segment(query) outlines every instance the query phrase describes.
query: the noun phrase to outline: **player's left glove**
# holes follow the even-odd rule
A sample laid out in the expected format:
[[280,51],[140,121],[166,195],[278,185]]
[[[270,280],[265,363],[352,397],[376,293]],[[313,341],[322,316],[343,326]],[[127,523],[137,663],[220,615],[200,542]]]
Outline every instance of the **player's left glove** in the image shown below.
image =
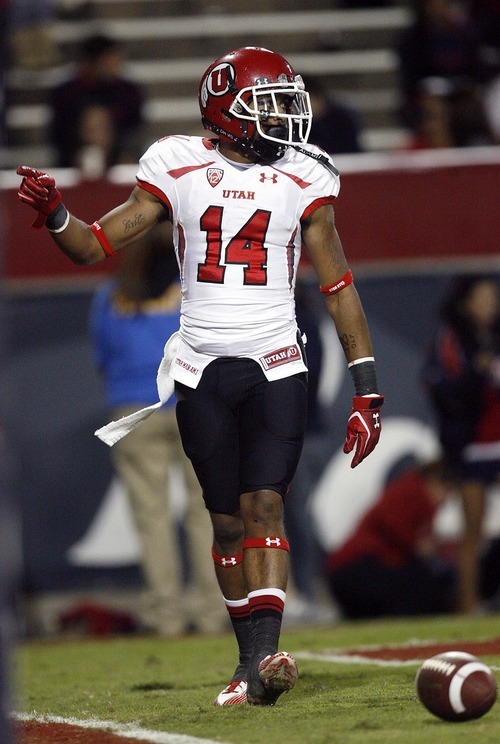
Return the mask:
[[378,395],[376,396],[354,396],[351,413],[347,425],[347,434],[343,449],[344,453],[349,454],[355,447],[355,453],[351,463],[352,468],[356,467],[364,458],[372,452],[378,442],[381,431],[381,423],[380,410],[384,401],[384,396]]
[[33,228],[40,228],[44,226],[48,216],[52,214],[61,203],[62,198],[60,192],[56,187],[54,178],[42,171],[26,166],[19,166],[16,172],[23,177],[20,188],[18,192],[18,198],[22,201],[38,211],[38,215],[32,225]]

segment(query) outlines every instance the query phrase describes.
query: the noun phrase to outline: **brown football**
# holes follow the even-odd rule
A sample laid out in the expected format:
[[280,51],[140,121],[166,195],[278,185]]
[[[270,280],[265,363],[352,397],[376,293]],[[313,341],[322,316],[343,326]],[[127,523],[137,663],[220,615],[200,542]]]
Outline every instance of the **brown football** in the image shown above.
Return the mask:
[[489,711],[495,702],[497,693],[495,678],[490,668],[476,657],[467,653],[455,651],[449,651],[434,656],[426,660],[419,669],[415,682],[418,696],[421,702],[431,713],[446,721],[464,721],[479,718]]

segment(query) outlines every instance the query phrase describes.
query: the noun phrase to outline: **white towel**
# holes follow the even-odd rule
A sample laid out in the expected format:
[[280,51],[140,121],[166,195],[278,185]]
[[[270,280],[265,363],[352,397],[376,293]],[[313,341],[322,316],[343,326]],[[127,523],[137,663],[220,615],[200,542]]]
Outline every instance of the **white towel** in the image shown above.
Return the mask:
[[157,403],[144,408],[137,411],[116,421],[112,421],[94,432],[97,437],[110,446],[114,444],[140,424],[162,406],[170,398],[174,391],[174,381],[170,374],[170,369],[172,362],[176,355],[180,340],[179,332],[177,330],[168,340],[164,348],[164,354],[159,366],[157,374],[157,385],[159,400]]

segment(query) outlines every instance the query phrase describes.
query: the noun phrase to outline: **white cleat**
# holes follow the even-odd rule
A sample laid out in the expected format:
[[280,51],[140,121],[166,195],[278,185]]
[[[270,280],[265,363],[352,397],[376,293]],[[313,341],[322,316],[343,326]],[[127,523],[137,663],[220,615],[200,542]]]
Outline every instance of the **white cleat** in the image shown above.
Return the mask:
[[288,691],[293,688],[298,677],[298,669],[297,664],[293,656],[286,652],[280,652],[267,656],[260,661],[258,668],[258,678],[261,685],[261,692],[257,691],[255,684],[253,686],[254,693],[248,696],[248,702],[253,705],[274,705],[281,694]]
[[247,701],[247,682],[244,680],[233,680],[230,684],[223,689],[216,698],[214,702],[214,706],[221,706],[245,704]]

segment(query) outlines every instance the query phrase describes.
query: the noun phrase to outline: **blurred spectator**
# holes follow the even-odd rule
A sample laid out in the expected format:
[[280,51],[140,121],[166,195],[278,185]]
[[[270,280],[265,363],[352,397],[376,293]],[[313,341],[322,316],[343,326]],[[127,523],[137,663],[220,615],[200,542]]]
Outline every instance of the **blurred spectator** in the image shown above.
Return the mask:
[[419,81],[431,77],[441,77],[450,80],[460,77],[468,77],[478,81],[481,76],[480,46],[478,33],[466,13],[453,0],[414,0],[414,19],[412,25],[401,34],[397,46],[399,61],[400,92],[402,97],[401,108],[402,123],[414,129],[416,116],[416,100]]
[[500,144],[500,72],[497,77],[490,81],[486,88],[484,96],[485,109],[489,124],[493,134],[495,144]]
[[467,613],[475,612],[478,606],[478,566],[487,488],[500,477],[500,314],[498,277],[476,276],[463,276],[454,281],[442,305],[440,326],[436,335],[423,371],[424,384],[435,411],[445,461],[461,493],[464,521],[460,561],[460,611]]
[[454,147],[450,123],[450,106],[448,97],[451,90],[451,84],[445,78],[426,78],[418,83],[416,91],[415,102],[416,109],[414,130],[410,136],[409,140],[404,149],[411,150],[416,150]]
[[361,118],[357,111],[334,97],[329,96],[323,85],[317,79],[308,79],[306,83],[306,88],[310,95],[313,114],[313,121],[308,141],[320,147],[330,154],[352,153],[361,152],[362,148],[360,141],[362,126]]
[[450,131],[454,147],[473,147],[491,145],[495,144],[495,138],[487,116],[482,89],[478,83],[470,79],[456,80],[449,95],[450,117]]
[[417,85],[415,129],[404,149],[416,150],[437,148],[485,146],[494,144],[494,136],[489,124],[479,84],[469,79],[458,79],[452,82],[444,78],[433,77],[421,80]]
[[500,143],[500,0],[469,0],[470,13],[479,30],[480,44],[480,55],[483,68],[484,102],[489,124],[494,136],[495,143]]
[[[194,471],[182,448],[175,413],[175,401],[173,397],[167,404],[112,447],[111,454],[117,473],[126,487],[142,550],[142,565],[146,588],[143,611],[143,624],[163,635],[179,634],[192,626],[201,632],[215,632],[225,628],[227,613],[214,598],[220,596],[211,559],[212,533],[210,521]],[[156,374],[166,340],[180,327],[180,290],[177,264],[171,240],[159,229],[145,243],[129,247],[124,255],[116,278],[99,289],[92,302],[90,325],[96,363],[103,376],[107,401],[113,420],[158,401]],[[186,495],[185,527],[191,580],[187,594],[183,578],[186,562],[179,549],[179,528],[172,511],[172,495],[169,491],[169,469],[173,466],[182,471]]]
[[57,15],[61,20],[78,21],[83,21],[93,19],[96,17],[96,3],[91,0],[57,0]]
[[499,0],[468,0],[469,14],[479,33],[480,53],[481,61],[483,68],[484,79],[487,81],[497,76],[500,72],[500,4]]
[[432,529],[436,512],[448,496],[450,484],[440,463],[436,462],[409,469],[386,486],[374,505],[368,510],[346,542],[325,558],[325,573],[333,597],[347,618],[365,618],[381,616],[407,616],[449,612],[455,609],[455,567],[441,558]]
[[[142,112],[143,96],[139,86],[123,76],[124,59],[122,49],[118,42],[105,36],[96,35],[89,38],[83,43],[80,62],[75,74],[52,91],[49,102],[52,113],[50,136],[51,142],[57,153],[57,165],[61,167],[78,167],[84,158],[88,147],[101,147],[101,157],[107,167],[121,163],[136,163],[143,150],[142,136],[143,118]],[[96,142],[96,134],[103,125],[106,131],[105,142]],[[107,111],[107,122],[102,123]],[[96,116],[99,122],[96,127]]]
[[81,171],[84,178],[93,179],[99,179],[105,174],[112,162],[116,136],[115,128],[111,110],[107,106],[95,105],[90,105],[82,111],[78,124],[78,134],[80,145],[74,164]]
[[[54,0],[3,0],[7,8],[10,34],[10,42],[11,64],[20,67],[33,70],[37,70],[54,65],[58,59],[58,55],[55,45],[48,32],[49,25],[54,19]],[[6,49],[2,49],[2,57],[5,53]]]

